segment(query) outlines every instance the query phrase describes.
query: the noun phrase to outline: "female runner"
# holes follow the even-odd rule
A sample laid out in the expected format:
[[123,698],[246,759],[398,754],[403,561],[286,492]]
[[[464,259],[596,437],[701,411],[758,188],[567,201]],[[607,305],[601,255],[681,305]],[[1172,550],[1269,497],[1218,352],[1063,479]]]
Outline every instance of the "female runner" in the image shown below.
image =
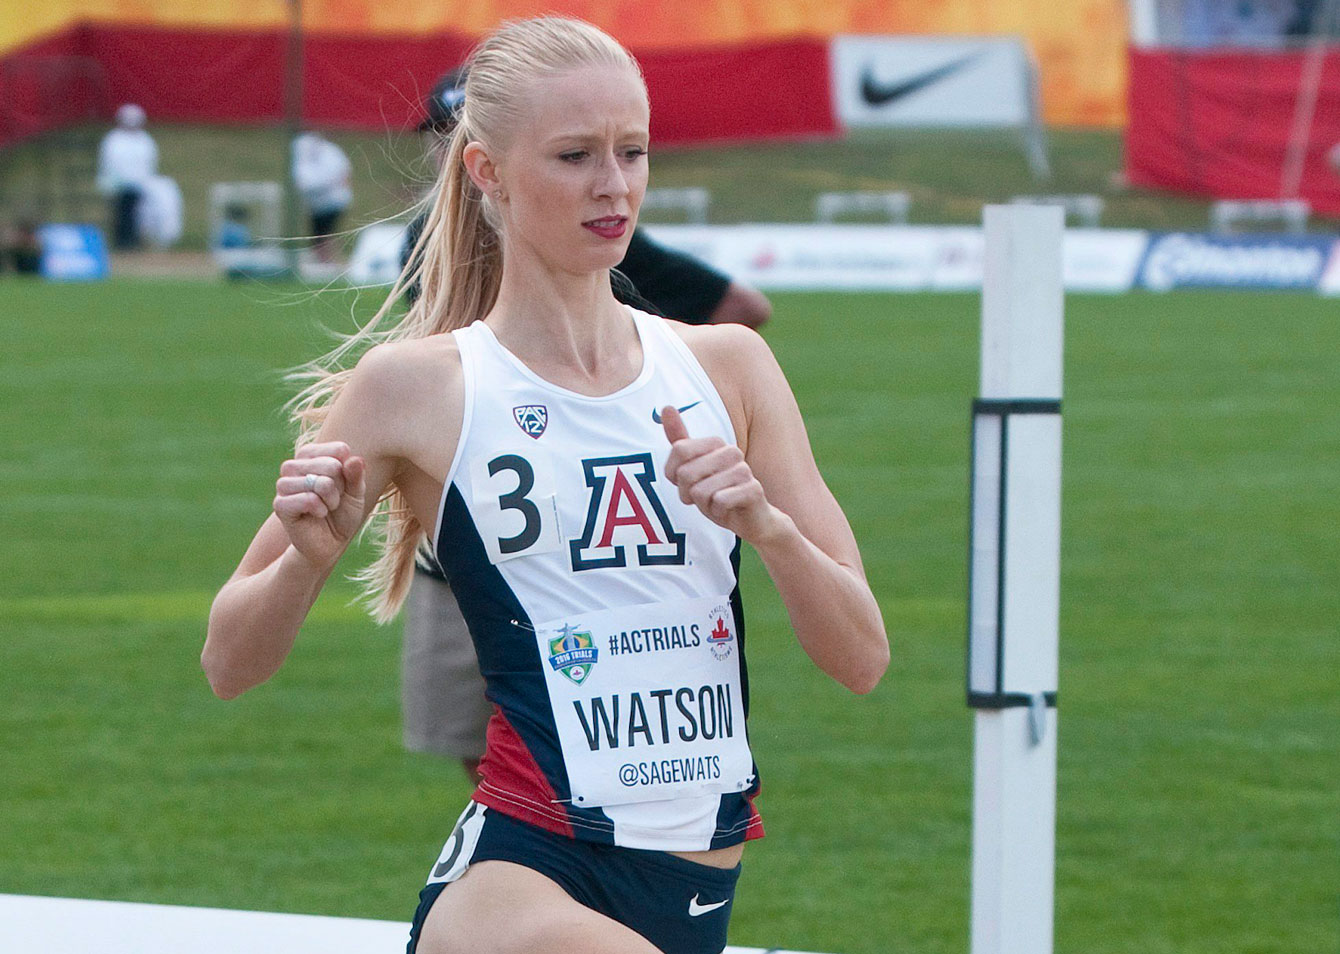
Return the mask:
[[[410,583],[416,548],[427,538],[459,597],[494,707],[479,785],[421,891],[409,954],[552,951],[576,954],[718,954],[723,948],[744,841],[764,834],[753,800],[760,784],[745,730],[748,686],[738,574],[740,540],[754,546],[781,596],[800,644],[818,666],[854,692],[870,692],[888,667],[888,642],[847,521],[816,468],[796,402],[764,340],[740,325],[688,326],[631,310],[611,294],[610,271],[623,257],[648,180],[649,99],[636,62],[614,40],[580,20],[541,18],[506,24],[472,53],[464,105],[413,265],[369,326],[326,358],[299,400],[304,440],[280,469],[272,511],[213,605],[202,662],[215,693],[229,699],[269,678],[282,664],[310,607],[353,536],[378,511],[381,556],[363,575],[379,620],[394,616]],[[378,331],[405,284],[418,280],[423,294],[394,328]],[[340,371],[339,360],[362,350],[355,367]]]

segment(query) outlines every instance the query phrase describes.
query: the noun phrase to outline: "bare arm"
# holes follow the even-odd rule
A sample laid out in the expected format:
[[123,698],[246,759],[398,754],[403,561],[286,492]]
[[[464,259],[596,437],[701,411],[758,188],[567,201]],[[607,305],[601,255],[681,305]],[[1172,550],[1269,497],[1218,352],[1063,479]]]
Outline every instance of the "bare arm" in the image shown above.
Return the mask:
[[340,394],[315,441],[298,449],[281,467],[271,515],[266,519],[231,578],[218,593],[211,610],[201,664],[217,696],[230,699],[272,677],[290,652],[300,628],[331,572],[387,487],[407,470],[405,433],[414,429],[406,411],[406,398],[416,393],[421,400],[429,392],[412,368],[405,369],[384,345],[365,357]]
[[864,575],[858,549],[847,519],[818,472],[794,396],[770,351],[758,335],[738,329],[717,329],[715,340],[707,339],[700,329],[691,344],[744,427],[737,427],[742,447],[725,444],[717,438],[691,438],[673,407],[661,411],[672,450],[666,465],[667,477],[680,488],[681,499],[697,505],[711,520],[731,530],[755,547],[779,592],[801,646],[819,667],[854,692],[870,692],[888,667],[889,649],[880,611]]
[[[365,459],[354,455],[346,442],[324,442],[300,447],[293,458],[283,464],[277,485],[273,512],[260,529],[232,577],[219,592],[211,608],[202,664],[215,694],[228,700],[269,679],[288,656],[298,631],[339,558],[366,517],[376,496],[367,492]],[[307,474],[313,475],[313,489],[306,490]]]

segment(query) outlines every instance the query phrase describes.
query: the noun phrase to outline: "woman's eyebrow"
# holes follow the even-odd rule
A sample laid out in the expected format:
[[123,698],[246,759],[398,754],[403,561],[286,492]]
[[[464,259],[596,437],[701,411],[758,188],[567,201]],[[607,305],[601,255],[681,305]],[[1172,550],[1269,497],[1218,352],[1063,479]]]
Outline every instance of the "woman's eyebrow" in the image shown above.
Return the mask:
[[[606,133],[586,130],[568,130],[553,135],[544,140],[545,144],[556,143],[570,143],[581,144],[603,142],[606,138]],[[649,132],[644,127],[627,127],[617,132],[614,139],[637,138],[648,138]]]

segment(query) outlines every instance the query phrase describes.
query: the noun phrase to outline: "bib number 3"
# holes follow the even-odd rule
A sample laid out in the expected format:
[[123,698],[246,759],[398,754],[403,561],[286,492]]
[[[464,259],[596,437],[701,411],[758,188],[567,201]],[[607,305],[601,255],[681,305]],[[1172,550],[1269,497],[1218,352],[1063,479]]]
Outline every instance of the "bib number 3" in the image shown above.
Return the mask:
[[527,496],[534,489],[535,479],[534,470],[529,461],[519,455],[510,454],[499,456],[488,463],[489,477],[495,477],[506,470],[516,473],[517,483],[515,490],[501,495],[498,500],[501,511],[516,510],[522,514],[525,522],[521,531],[514,536],[497,540],[500,553],[508,555],[529,549],[540,539],[542,523],[540,510]]
[[481,537],[491,560],[494,564],[521,556],[548,552],[559,548],[561,542],[557,516],[552,470],[546,459],[534,457],[533,448],[530,454],[505,453],[477,465],[474,508]]

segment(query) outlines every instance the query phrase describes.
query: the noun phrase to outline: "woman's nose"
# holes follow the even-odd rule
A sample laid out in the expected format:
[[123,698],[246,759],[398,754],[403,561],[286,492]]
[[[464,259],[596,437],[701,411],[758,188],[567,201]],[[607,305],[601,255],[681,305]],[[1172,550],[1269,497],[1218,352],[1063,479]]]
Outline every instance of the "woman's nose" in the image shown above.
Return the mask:
[[630,191],[625,173],[614,154],[610,153],[605,156],[600,165],[595,185],[595,192],[598,197],[624,198]]

